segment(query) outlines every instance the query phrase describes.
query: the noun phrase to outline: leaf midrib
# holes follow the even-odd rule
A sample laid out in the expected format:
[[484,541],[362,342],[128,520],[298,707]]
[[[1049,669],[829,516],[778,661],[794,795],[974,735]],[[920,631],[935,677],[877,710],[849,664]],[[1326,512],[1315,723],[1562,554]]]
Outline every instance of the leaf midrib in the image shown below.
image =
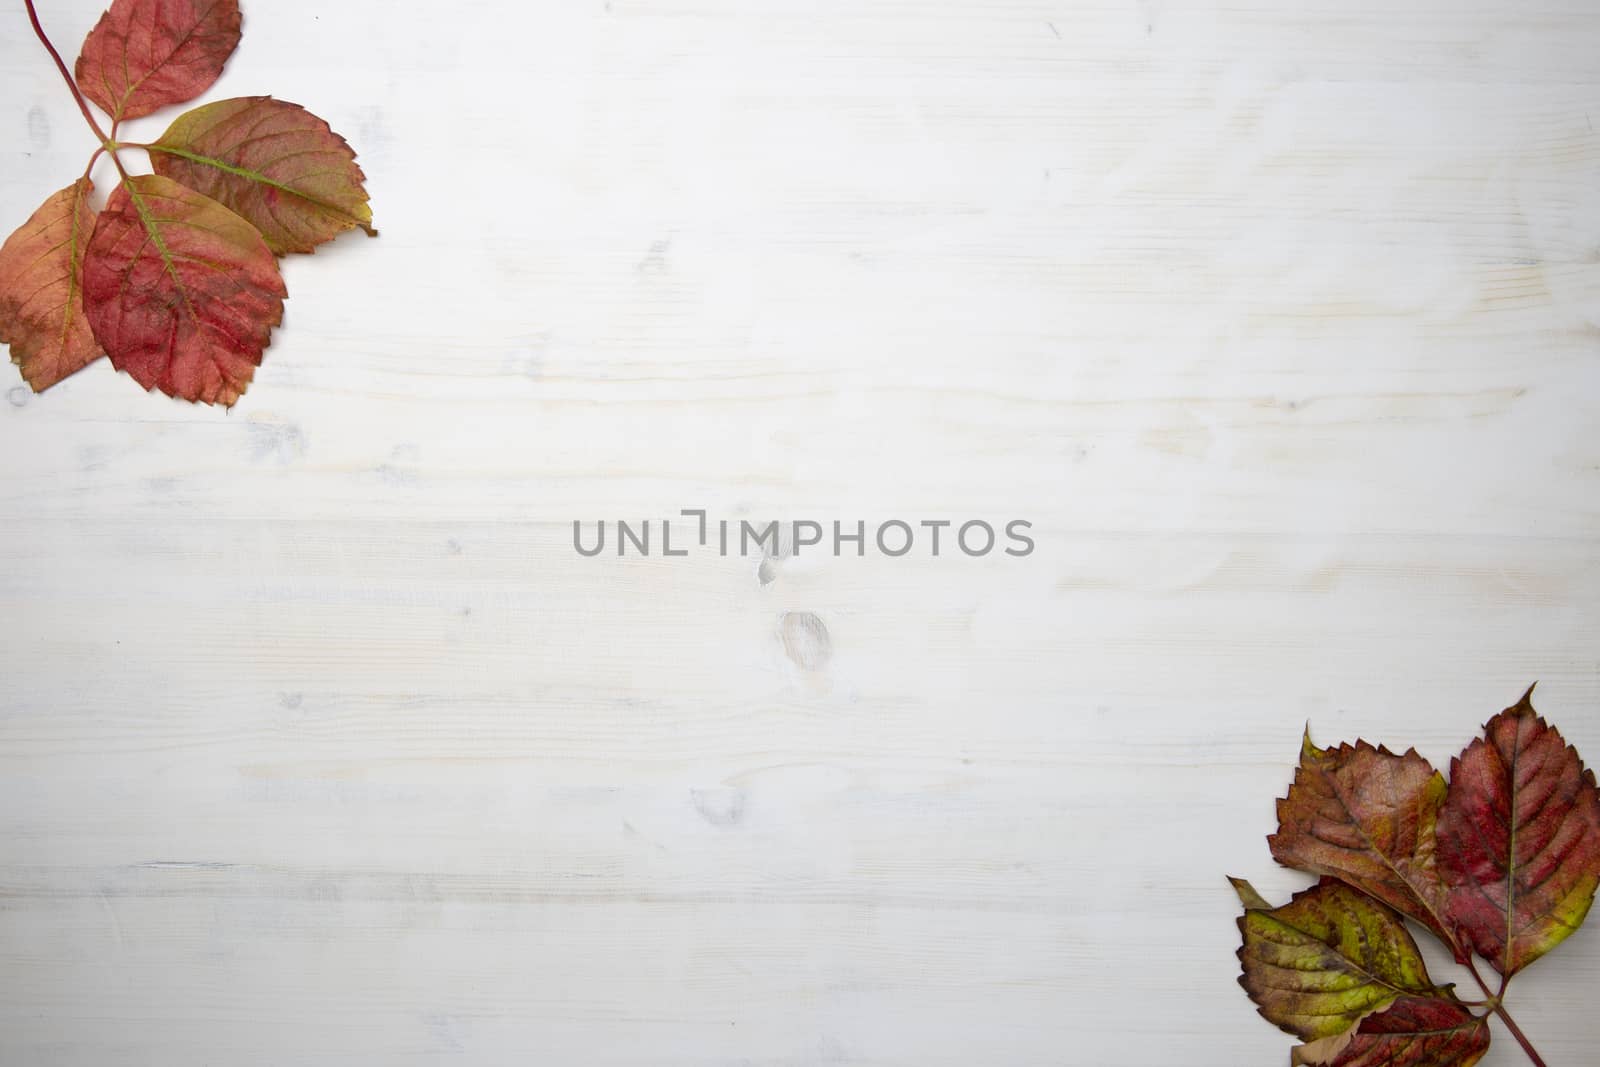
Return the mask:
[[165,269],[182,298],[191,322],[198,326],[199,320],[190,297],[189,291],[177,269],[174,261],[157,224],[148,210],[143,198],[131,182],[125,182],[124,186],[127,190],[143,227],[160,255]]
[[[1422,887],[1414,883],[1374,842],[1356,812],[1351,808],[1335,775],[1322,771],[1329,783],[1331,791],[1370,852],[1379,858],[1383,865],[1393,873],[1434,920],[1440,930],[1451,933],[1431,901],[1421,891]],[[1452,933],[1449,946],[1459,954]],[[1429,778],[1430,783],[1437,774],[1436,770]]]
[[[1439,987],[1435,986],[1426,991],[1396,985],[1391,981],[1372,972],[1339,949],[1329,944],[1312,932],[1301,929],[1281,919],[1271,918],[1274,922],[1286,929],[1310,939],[1324,950],[1328,958],[1341,964],[1345,972],[1361,980],[1364,985],[1374,986],[1394,992],[1394,999],[1404,996],[1427,997]],[[1267,965],[1279,970],[1299,971],[1295,968],[1288,968],[1268,962]],[[1278,985],[1278,989],[1303,993],[1307,991]],[[1327,1013],[1298,1013],[1311,1014],[1344,1015],[1348,1012],[1331,1012]]]
[[174,56],[199,35],[201,27],[223,0],[213,0],[212,4],[196,21],[195,25],[156,63],[135,81],[131,77],[131,72],[128,67],[127,40],[124,36],[122,54],[126,90],[118,100],[113,119],[119,124],[123,118],[129,103],[141,87],[159,71],[172,61]]
[[353,225],[364,226],[367,222],[343,207],[320,199],[301,190],[272,178],[259,171],[229,163],[224,160],[156,142],[148,146],[151,152],[157,151],[195,163],[209,166],[229,174],[268,186],[298,198],[351,221]]
[[81,244],[80,208],[87,193],[81,181],[75,185],[70,207],[71,221],[71,233],[68,243],[68,292],[63,314],[62,328],[59,343],[61,350],[65,353],[75,317],[73,313],[74,301],[79,289],[80,280]]
[[1518,778],[1518,764],[1521,756],[1523,719],[1518,718],[1514,725],[1508,788],[1509,798],[1508,852],[1506,869],[1507,893],[1505,914],[1506,922],[1506,936],[1502,954],[1502,975],[1509,975],[1514,957],[1513,949],[1515,936],[1516,896],[1517,841],[1520,819],[1518,802],[1520,790]]

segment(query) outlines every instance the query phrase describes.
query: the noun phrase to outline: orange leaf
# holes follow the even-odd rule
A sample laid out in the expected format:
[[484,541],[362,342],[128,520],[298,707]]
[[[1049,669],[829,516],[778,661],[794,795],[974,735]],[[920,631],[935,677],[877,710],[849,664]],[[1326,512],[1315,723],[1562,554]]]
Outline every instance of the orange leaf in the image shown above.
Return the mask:
[[1414,750],[1399,755],[1363,741],[1326,750],[1313,746],[1308,735],[1303,742],[1301,763],[1288,795],[1278,802],[1279,831],[1267,839],[1273,855],[1281,864],[1316,874],[1340,878],[1420,922],[1451,944],[1443,923],[1444,891],[1434,860],[1434,828],[1446,791],[1446,781]]
[[96,220],[88,199],[94,185],[87,179],[82,179],[51,196],[0,248],[0,341],[10,345],[13,362],[17,363],[26,382],[40,393],[103,355],[84,314],[82,276],[84,250]]
[[193,99],[212,87],[240,40],[242,19],[237,0],[115,0],[88,36],[76,64],[76,80],[82,92],[117,121],[141,117],[161,108]]
[[348,143],[321,119],[297,105],[263,96],[222,100],[184,113],[149,150],[154,170],[218,200],[258,228],[274,253],[305,252],[355,226],[375,236],[362,172]]
[[156,174],[127,179],[112,196],[92,235],[84,266],[85,303],[94,332],[115,366],[143,385],[186,400],[231,405],[247,388],[274,326],[281,322],[285,289],[274,257],[251,224],[215,201]]

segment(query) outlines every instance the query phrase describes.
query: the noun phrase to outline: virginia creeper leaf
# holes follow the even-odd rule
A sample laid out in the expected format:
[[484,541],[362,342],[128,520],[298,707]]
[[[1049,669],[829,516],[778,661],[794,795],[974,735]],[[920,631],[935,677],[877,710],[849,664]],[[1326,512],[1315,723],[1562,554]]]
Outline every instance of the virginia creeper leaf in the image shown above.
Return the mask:
[[1273,910],[1246,881],[1232,880],[1247,910],[1237,922],[1244,941],[1238,955],[1244,970],[1240,982],[1264,1018],[1307,1042],[1344,1034],[1370,1014],[1407,995],[1430,996],[1436,992],[1417,947],[1398,912],[1346,884],[1330,879],[1295,896],[1290,903]]
[[166,106],[195,99],[215,83],[241,38],[241,15],[237,0],[115,0],[88,36],[76,64],[76,80],[82,92],[116,120],[139,118]]
[[9,344],[12,358],[33,390],[40,393],[103,355],[84,312],[82,278],[84,252],[95,224],[95,213],[88,202],[93,184],[85,178],[52,195],[0,248],[0,341]]
[[1437,870],[1435,856],[1435,824],[1447,790],[1444,778],[1413,749],[1400,756],[1362,741],[1323,751],[1312,743],[1308,732],[1303,742],[1300,766],[1287,796],[1278,802],[1279,831],[1268,838],[1271,853],[1282,864],[1312,873],[1340,878],[1425,925],[1455,950],[1443,919],[1446,893]]
[[1391,1006],[1366,1018],[1349,1033],[1297,1047],[1291,1055],[1292,1067],[1471,1067],[1483,1058],[1491,1044],[1488,1024],[1454,999],[1407,997],[1395,1001]]
[[317,116],[295,104],[261,96],[223,100],[196,108],[178,117],[158,141],[149,147],[154,170],[221,202],[257,227],[274,253],[304,252],[356,226],[375,236],[363,174],[348,143]]
[[[221,101],[180,116],[156,145],[120,142],[119,123],[195,98],[215,84],[240,41],[242,21],[238,0],[113,0],[86,39],[68,84],[100,144],[87,165],[109,153],[124,181],[98,216],[88,202],[93,186],[87,176],[52,197],[0,247],[0,337],[30,385],[41,392],[104,353],[145,387],[190,400],[230,405],[246,390],[281,317],[285,291],[275,255],[306,251],[357,226],[375,237],[363,173],[350,146],[322,120],[299,106],[263,96]],[[119,154],[124,146],[145,149],[157,174],[130,178]],[[58,66],[62,64],[30,1],[26,9],[33,30]],[[114,118],[108,135],[85,102],[93,101]]]
[[1512,975],[1571,935],[1586,918],[1600,880],[1600,797],[1594,772],[1585,768],[1576,751],[1531,707],[1531,687],[1517,704],[1497,715],[1452,765],[1450,790],[1438,823],[1440,869],[1449,889],[1449,915],[1462,940],[1504,975]]
[[84,266],[85,305],[96,336],[115,365],[143,385],[188,400],[230,405],[244,392],[281,316],[285,289],[275,259],[258,232],[242,218],[214,200],[158,175],[129,177],[112,195],[90,239]]

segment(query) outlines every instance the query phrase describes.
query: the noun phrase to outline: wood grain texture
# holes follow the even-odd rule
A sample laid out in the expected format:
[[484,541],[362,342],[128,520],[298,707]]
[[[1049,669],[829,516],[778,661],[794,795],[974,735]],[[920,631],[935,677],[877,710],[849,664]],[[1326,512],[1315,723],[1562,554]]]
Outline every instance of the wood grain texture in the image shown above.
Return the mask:
[[[1234,987],[1233,872],[1277,899],[1300,882],[1272,866],[1264,841],[1308,719],[1325,742],[1362,734],[1445,758],[1537,677],[1541,709],[1600,760],[1600,134],[1600,12],[1587,0],[1230,3],[845,0],[636,0],[438,5],[283,2],[247,8],[245,44],[212,96],[268,93],[312,107],[359,149],[382,233],[287,262],[288,316],[248,395],[230,414],[162,402],[100,364],[40,398],[14,378],[0,407],[0,617],[0,1063],[422,1064],[1122,1067],[1275,1062],[1285,1046]],[[688,506],[733,519],[1030,518],[1040,547],[1032,557],[719,559],[580,559],[570,522],[671,515]],[[18,221],[81,168],[88,136],[12,1],[0,2],[0,218]],[[1600,970],[1600,928],[1585,930],[1520,980],[1520,1020],[1551,1063],[1585,1063],[1600,1035],[1590,1002]],[[70,50],[100,7],[62,2],[44,17]],[[1485,1064],[1522,1062],[1504,1039]]]

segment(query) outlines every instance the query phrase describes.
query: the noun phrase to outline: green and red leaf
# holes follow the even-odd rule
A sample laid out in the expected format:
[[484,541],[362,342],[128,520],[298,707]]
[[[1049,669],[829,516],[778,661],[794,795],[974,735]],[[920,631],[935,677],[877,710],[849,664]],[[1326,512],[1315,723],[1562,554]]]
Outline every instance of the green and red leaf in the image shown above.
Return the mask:
[[34,392],[42,392],[103,355],[85,315],[82,280],[83,257],[97,217],[88,200],[94,186],[86,177],[52,195],[0,248],[0,341],[9,345],[11,357]]
[[82,93],[118,121],[145,116],[161,108],[196,98],[217,82],[225,64],[240,42],[242,19],[237,0],[115,0],[88,36],[76,64],[76,80]]
[[1463,942],[1509,977],[1571,935],[1586,918],[1600,881],[1600,797],[1594,772],[1585,768],[1576,751],[1531,707],[1531,688],[1517,704],[1497,715],[1452,765],[1449,792],[1438,823],[1439,865],[1449,892],[1449,917]]
[[1246,881],[1231,880],[1247,910],[1237,922],[1242,935],[1240,983],[1268,1021],[1308,1042],[1344,1034],[1366,1017],[1404,996],[1431,996],[1448,992],[1436,989],[1414,940],[1398,912],[1345,884],[1331,879],[1298,894],[1285,906],[1272,909]]
[[129,178],[114,192],[94,231],[84,263],[85,305],[96,336],[115,366],[143,385],[186,400],[230,405],[247,389],[274,327],[281,321],[285,289],[274,256],[254,227],[218,202],[157,174]]
[[1297,1047],[1291,1056],[1292,1067],[1471,1067],[1482,1059],[1489,1049],[1491,1037],[1487,1023],[1455,999],[1405,997],[1369,1017],[1345,1034]]
[[356,226],[375,236],[363,173],[349,144],[321,119],[296,104],[261,96],[223,100],[181,114],[149,151],[155,171],[220,201],[258,228],[274,253],[304,252]]
[[1416,920],[1451,944],[1443,918],[1446,894],[1438,873],[1434,856],[1435,824],[1448,788],[1442,776],[1413,749],[1400,756],[1362,741],[1326,750],[1315,747],[1307,733],[1302,746],[1301,763],[1287,796],[1278,802],[1279,831],[1268,839],[1272,854],[1281,864],[1312,873],[1341,879]]

